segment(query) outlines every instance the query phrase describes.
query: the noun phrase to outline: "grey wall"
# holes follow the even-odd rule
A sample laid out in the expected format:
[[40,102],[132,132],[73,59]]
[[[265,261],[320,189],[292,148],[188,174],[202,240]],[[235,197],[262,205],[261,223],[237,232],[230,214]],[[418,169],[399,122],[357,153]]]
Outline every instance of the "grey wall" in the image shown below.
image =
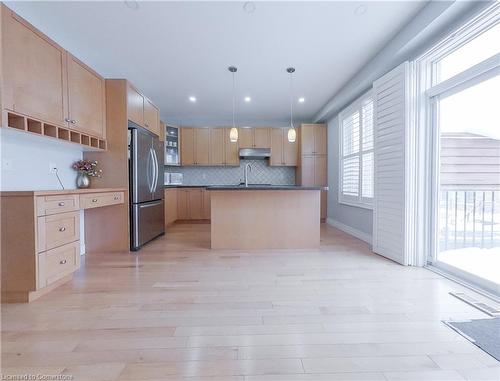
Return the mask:
[[165,172],[175,172],[184,174],[183,183],[187,185],[233,185],[242,182],[244,178],[244,166],[248,163],[252,164],[252,169],[248,176],[249,183],[260,184],[285,185],[291,185],[295,184],[295,167],[271,167],[268,160],[240,160],[240,167],[165,167]]
[[370,236],[372,235],[373,211],[371,210],[338,203],[339,153],[339,127],[337,115],[328,121],[328,184],[329,188],[328,197],[328,216],[329,222],[337,222]]

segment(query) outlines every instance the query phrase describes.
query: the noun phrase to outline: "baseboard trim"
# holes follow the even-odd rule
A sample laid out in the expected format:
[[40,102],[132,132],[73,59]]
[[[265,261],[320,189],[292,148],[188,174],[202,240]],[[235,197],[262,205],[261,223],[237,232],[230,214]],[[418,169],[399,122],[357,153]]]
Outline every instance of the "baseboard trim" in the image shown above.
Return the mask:
[[328,224],[334,227],[367,243],[371,245],[372,245],[372,236],[359,230],[352,227],[344,224],[331,218],[327,218],[327,224]]

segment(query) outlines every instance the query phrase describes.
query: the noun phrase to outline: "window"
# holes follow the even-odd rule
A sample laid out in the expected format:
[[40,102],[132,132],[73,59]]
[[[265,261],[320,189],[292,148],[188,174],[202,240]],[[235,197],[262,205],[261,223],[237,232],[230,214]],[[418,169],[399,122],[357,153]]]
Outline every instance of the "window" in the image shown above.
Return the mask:
[[373,101],[370,94],[365,94],[363,97],[356,101],[346,109],[340,113],[339,117],[340,131],[340,157],[339,202],[362,207],[371,208],[373,203],[374,183],[374,148],[373,125]]

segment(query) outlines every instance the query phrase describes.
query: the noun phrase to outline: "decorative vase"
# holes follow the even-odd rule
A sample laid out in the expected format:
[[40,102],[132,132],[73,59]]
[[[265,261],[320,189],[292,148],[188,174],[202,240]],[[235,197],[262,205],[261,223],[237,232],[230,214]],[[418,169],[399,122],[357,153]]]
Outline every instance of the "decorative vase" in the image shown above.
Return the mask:
[[85,173],[81,172],[79,172],[76,179],[76,185],[78,189],[88,188],[90,184],[90,180],[89,176]]

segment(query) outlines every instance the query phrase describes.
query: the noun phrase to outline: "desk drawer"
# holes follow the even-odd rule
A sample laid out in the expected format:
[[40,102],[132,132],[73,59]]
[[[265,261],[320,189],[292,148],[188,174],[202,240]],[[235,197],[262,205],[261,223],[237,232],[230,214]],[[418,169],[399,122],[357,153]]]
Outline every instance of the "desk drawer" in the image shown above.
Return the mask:
[[60,214],[38,217],[37,253],[48,250],[79,240],[80,236],[80,212],[76,212],[60,213]]
[[82,209],[87,209],[106,206],[111,205],[120,204],[124,203],[124,192],[108,192],[106,193],[95,193],[80,195],[80,205]]
[[70,274],[77,270],[80,266],[80,242],[76,241],[66,245],[38,254],[38,268],[37,281],[38,289],[45,287]]
[[49,215],[71,211],[75,211],[79,209],[79,200],[78,195],[74,195],[66,194],[67,195],[44,196],[40,196],[36,198],[37,211],[37,216]]

